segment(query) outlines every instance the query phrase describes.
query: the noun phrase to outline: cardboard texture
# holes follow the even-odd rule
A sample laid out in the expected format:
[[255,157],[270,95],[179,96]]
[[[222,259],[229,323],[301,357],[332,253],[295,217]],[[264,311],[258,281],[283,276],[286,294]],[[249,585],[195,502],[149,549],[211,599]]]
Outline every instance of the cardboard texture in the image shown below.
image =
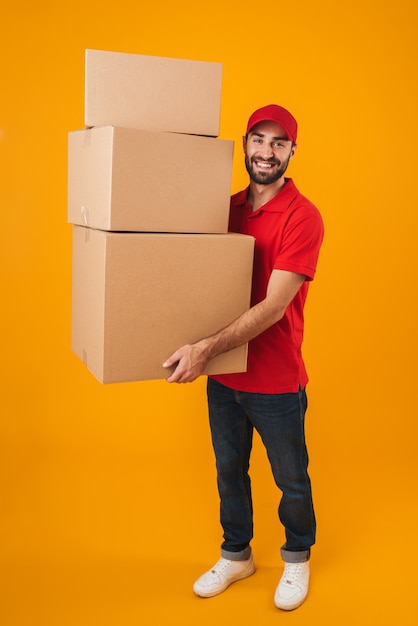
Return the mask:
[[68,222],[106,230],[157,232],[168,232],[227,233],[228,223],[233,154],[233,141],[212,138],[107,126],[70,132],[68,139]]
[[[193,342],[216,331],[231,322],[249,307],[250,301],[254,241],[252,237],[236,234],[154,234],[105,232],[75,225],[73,229],[73,292],[72,315],[72,349],[101,383],[113,383],[168,378],[169,372],[161,366],[165,359],[182,345]],[[209,364],[205,373],[225,373],[246,370],[247,345],[215,357]]]
[[201,135],[216,137],[219,135],[222,76],[222,64],[210,62],[194,61],[97,50],[86,50],[85,65],[85,123],[86,127],[109,125]]

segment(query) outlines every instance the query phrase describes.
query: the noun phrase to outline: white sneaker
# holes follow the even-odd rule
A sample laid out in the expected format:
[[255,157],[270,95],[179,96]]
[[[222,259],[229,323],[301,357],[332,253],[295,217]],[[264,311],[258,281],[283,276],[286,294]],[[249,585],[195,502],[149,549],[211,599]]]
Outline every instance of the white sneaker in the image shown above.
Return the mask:
[[232,583],[245,578],[253,574],[255,570],[252,554],[249,559],[237,561],[231,560],[221,557],[211,570],[204,573],[195,583],[192,590],[199,596],[208,598],[221,593]]
[[295,609],[301,605],[305,599],[308,593],[309,579],[310,574],[309,561],[299,563],[285,563],[285,568],[282,576],[275,593],[274,600],[276,607],[285,610],[291,610]]

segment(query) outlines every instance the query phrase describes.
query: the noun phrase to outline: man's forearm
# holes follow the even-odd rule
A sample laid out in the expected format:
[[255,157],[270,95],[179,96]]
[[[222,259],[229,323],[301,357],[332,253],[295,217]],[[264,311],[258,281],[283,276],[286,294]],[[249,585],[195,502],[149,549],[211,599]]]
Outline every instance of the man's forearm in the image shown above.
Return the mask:
[[205,357],[209,360],[216,356],[245,344],[281,319],[285,309],[275,310],[269,302],[263,301],[245,312],[232,323],[208,337],[196,342],[202,350]]

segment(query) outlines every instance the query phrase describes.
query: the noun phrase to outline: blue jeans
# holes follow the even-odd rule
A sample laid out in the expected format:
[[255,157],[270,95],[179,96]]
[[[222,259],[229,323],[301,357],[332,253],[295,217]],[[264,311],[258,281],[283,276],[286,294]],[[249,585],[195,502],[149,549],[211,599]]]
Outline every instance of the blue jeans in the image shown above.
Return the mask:
[[254,427],[258,432],[267,451],[275,483],[282,493],[278,510],[279,518],[284,527],[286,540],[281,549],[282,560],[289,562],[302,562],[309,559],[311,546],[315,543],[316,525],[312,499],[311,485],[308,473],[308,457],[305,440],[304,421],[307,404],[306,391],[302,389],[296,393],[274,394],[262,394],[236,391],[208,378],[208,395],[209,417],[216,462],[218,489],[220,497],[220,520],[224,532],[221,552],[224,557],[234,560],[248,559],[251,552],[250,543],[253,536],[253,512],[250,477],[248,472]]

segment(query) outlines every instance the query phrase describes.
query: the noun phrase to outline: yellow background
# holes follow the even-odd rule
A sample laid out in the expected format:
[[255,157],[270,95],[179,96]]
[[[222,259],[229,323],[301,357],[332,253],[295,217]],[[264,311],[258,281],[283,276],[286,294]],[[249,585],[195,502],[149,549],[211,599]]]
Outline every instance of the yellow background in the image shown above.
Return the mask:
[[[27,0],[3,5],[1,30],[0,171],[1,240],[0,244],[2,349],[0,449],[0,621],[3,626],[76,626],[181,623],[300,624],[350,624],[414,623],[413,597],[416,593],[415,547],[417,528],[417,413],[415,403],[417,335],[416,271],[417,189],[416,7],[412,0],[318,0],[294,0],[285,4],[216,0],[203,4],[184,0],[143,3],[137,0],[52,2]],[[256,107],[275,101],[289,107],[300,121],[299,148],[290,172],[301,191],[322,209],[327,234],[307,309],[305,355],[311,378],[307,425],[318,526],[318,542],[312,557],[312,582],[309,600],[295,613],[285,614],[274,609],[272,596],[281,572],[279,548],[284,537],[276,519],[277,498],[263,450],[256,440],[252,466],[255,506],[254,552],[259,572],[218,597],[207,601],[196,598],[190,589],[194,579],[218,558],[220,535],[215,477],[207,423],[204,379],[187,386],[169,386],[165,381],[101,386],[70,351],[71,229],[66,222],[67,131],[83,127],[84,48],[221,62],[224,68],[220,137],[236,140],[233,192],[247,184],[239,142],[248,116]]]

